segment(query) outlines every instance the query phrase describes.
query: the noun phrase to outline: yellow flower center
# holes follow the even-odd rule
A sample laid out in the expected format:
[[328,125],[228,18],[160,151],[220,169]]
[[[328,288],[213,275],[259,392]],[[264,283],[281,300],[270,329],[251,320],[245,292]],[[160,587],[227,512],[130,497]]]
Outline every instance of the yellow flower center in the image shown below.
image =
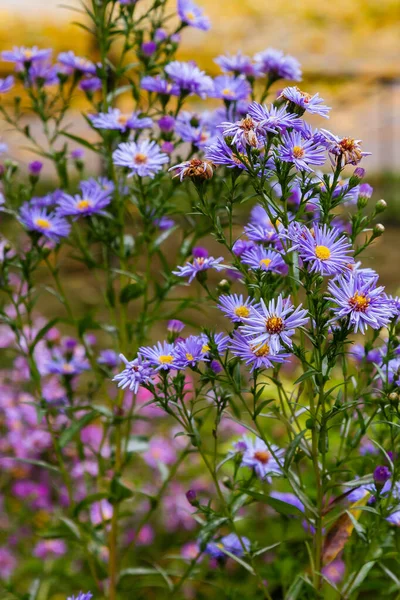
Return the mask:
[[74,370],[74,366],[69,363],[64,363],[62,368],[64,373],[66,373],[68,374],[73,372]]
[[303,158],[305,153],[304,149],[300,146],[294,146],[293,149],[293,156],[296,158]]
[[162,364],[169,364],[173,362],[173,356],[171,355],[160,355],[158,361]]
[[238,307],[234,310],[235,315],[241,318],[245,318],[249,316],[250,312],[249,308],[243,305]]
[[222,95],[225,96],[231,96],[232,94],[232,90],[228,88],[226,88],[222,90]]
[[261,259],[259,263],[259,264],[261,268],[264,264],[265,267],[268,267],[271,262],[271,259],[265,258],[263,259]]
[[188,21],[193,21],[195,18],[195,16],[193,12],[191,12],[189,11],[185,13],[185,16]]
[[315,256],[321,260],[326,260],[330,258],[331,254],[331,252],[328,247],[327,247],[323,245],[317,245],[315,249]]
[[258,451],[254,453],[254,458],[259,462],[260,462],[265,465],[266,464],[267,464],[270,458],[270,456],[269,452],[265,451]]
[[365,312],[368,307],[370,303],[370,298],[363,294],[359,294],[358,291],[349,301],[350,305],[357,311],[361,312]]
[[205,260],[203,257],[198,257],[200,258],[196,258],[195,261],[198,264],[196,265],[202,266],[204,264]]
[[125,125],[127,122],[129,118],[127,115],[120,115],[117,119],[118,123],[122,125]]
[[265,322],[265,326],[267,331],[271,334],[277,334],[281,332],[283,330],[284,326],[282,318],[277,316],[273,316],[268,318]]
[[137,153],[134,157],[134,162],[137,164],[143,164],[147,163],[148,158],[145,154],[141,153]]
[[206,353],[210,351],[210,348],[208,344],[204,344],[202,347],[202,353]]
[[30,59],[31,58],[33,53],[32,54],[32,50],[28,49],[27,48],[24,52],[24,55],[26,59]]
[[186,353],[186,355],[185,355],[187,360],[192,361],[194,360],[194,358],[192,354],[190,353]]
[[91,205],[91,204],[90,200],[86,199],[82,199],[82,200],[78,202],[76,206],[78,210],[83,211],[90,207]]
[[35,220],[35,224],[39,227],[43,229],[49,229],[51,226],[51,224],[49,220],[42,218],[38,218]]
[[255,356],[260,357],[266,356],[270,354],[270,348],[268,344],[263,344],[262,346],[258,348],[258,349],[254,346],[251,347],[252,351],[253,352]]

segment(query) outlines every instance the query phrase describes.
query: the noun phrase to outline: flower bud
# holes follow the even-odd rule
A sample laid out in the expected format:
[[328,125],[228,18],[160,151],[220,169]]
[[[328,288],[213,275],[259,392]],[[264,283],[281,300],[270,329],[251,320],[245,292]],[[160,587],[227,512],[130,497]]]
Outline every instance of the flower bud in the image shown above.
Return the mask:
[[31,175],[38,176],[40,173],[43,167],[43,163],[40,161],[33,161],[29,163],[28,168]]
[[229,281],[226,279],[224,279],[220,281],[217,287],[218,287],[218,291],[223,292],[229,292],[230,290],[231,285]]
[[397,404],[399,401],[399,395],[395,392],[391,392],[388,397],[389,401],[394,404]]
[[190,489],[186,492],[186,496],[187,500],[191,506],[196,506],[198,505],[197,494],[195,490],[191,489]]
[[213,359],[209,365],[213,372],[217,374],[219,373],[223,370],[222,367],[222,366],[219,361]]
[[384,199],[380,199],[376,204],[375,209],[377,213],[383,212],[387,207],[387,204],[385,200]]
[[209,255],[209,253],[207,249],[203,247],[199,246],[192,248],[192,256],[195,258],[207,258]]
[[356,177],[361,180],[365,175],[365,169],[360,167],[357,167],[354,172],[353,175],[355,177]]
[[373,235],[374,237],[378,237],[382,235],[385,231],[385,229],[384,225],[379,223],[380,224],[375,225],[375,226],[373,229]]
[[374,471],[373,478],[374,476],[374,482],[377,489],[379,491],[383,488],[384,484],[390,479],[391,475],[390,471],[389,470],[386,466],[382,465],[376,467]]

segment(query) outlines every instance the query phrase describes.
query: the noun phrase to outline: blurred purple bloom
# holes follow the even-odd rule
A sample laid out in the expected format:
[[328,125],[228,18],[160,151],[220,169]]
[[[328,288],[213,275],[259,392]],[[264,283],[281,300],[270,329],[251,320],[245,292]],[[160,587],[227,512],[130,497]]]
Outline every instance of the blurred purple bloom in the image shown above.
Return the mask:
[[8,92],[14,85],[14,77],[11,75],[3,79],[0,79],[0,94]]
[[113,154],[113,160],[116,165],[127,167],[131,169],[129,176],[137,175],[141,177],[148,177],[153,178],[158,171],[162,170],[162,166],[169,161],[169,157],[160,151],[160,148],[155,141],[143,140],[136,143],[133,141],[120,144]]
[[58,55],[58,61],[64,66],[82,73],[95,75],[96,71],[96,65],[88,59],[84,57],[77,57],[72,50],[67,52],[63,52]]
[[141,50],[144,56],[149,57],[153,55],[156,52],[157,48],[157,44],[155,41],[151,40],[150,41],[144,42],[141,45]]
[[210,95],[211,96],[228,101],[234,101],[236,102],[248,98],[251,92],[251,86],[245,78],[226,75],[220,75],[214,79],[212,92],[211,90]]
[[261,76],[261,73],[257,67],[252,61],[251,57],[244,55],[240,51],[233,55],[229,54],[225,55],[221,55],[216,58],[214,62],[219,65],[223,72],[231,72],[237,75],[242,74],[249,77],[257,77]]
[[23,47],[15,47],[10,51],[3,51],[1,54],[2,60],[8,62],[14,62],[21,65],[25,63],[32,63],[33,61],[42,60],[48,59],[52,53],[52,49],[40,49],[36,46],[31,48]]
[[254,58],[256,65],[261,72],[268,75],[269,79],[273,81],[281,78],[296,81],[301,81],[302,75],[300,64],[295,58],[289,55],[285,55],[282,51],[270,48],[265,50],[256,54]]
[[269,448],[262,439],[257,437],[254,438],[246,437],[246,441],[247,447],[242,456],[242,466],[246,466],[254,469],[254,471],[259,478],[266,481],[271,482],[271,475],[276,475],[278,476],[283,474],[282,468],[283,463],[279,460],[283,458],[284,450],[271,443]]
[[141,112],[135,112],[131,114],[122,114],[118,108],[110,108],[108,113],[100,113],[96,115],[89,115],[89,118],[93,126],[98,129],[120,130],[122,133],[130,129],[134,129],[138,130],[146,128],[150,128],[154,125],[152,119],[147,117],[140,117]]
[[97,360],[98,363],[107,367],[111,369],[115,368],[118,364],[118,362],[119,362],[117,353],[113,350],[109,349],[106,349],[101,351],[99,356]]
[[48,213],[45,209],[24,204],[20,211],[20,222],[30,231],[35,231],[41,234],[55,242],[57,242],[63,237],[67,237],[70,231],[70,224],[64,219],[58,215]]
[[203,97],[212,92],[214,88],[212,79],[203,72],[194,64],[190,62],[172,61],[165,67],[165,71],[174,84],[178,85],[181,91],[191,94],[196,94]]
[[206,31],[210,29],[210,23],[208,18],[204,15],[202,10],[191,0],[177,0],[177,9],[178,15],[183,23],[189,26]]
[[243,557],[244,553],[249,551],[251,545],[249,539],[243,536],[240,539],[236,534],[232,533],[223,537],[218,541],[208,542],[205,552],[213,558],[218,559],[227,559],[228,555],[223,551],[225,549],[232,554],[239,557]]
[[165,96],[173,95],[178,97],[180,94],[180,89],[179,85],[168,82],[166,79],[163,79],[159,76],[151,77],[153,76],[144,76],[140,83],[141,88],[147,91],[156,93]]

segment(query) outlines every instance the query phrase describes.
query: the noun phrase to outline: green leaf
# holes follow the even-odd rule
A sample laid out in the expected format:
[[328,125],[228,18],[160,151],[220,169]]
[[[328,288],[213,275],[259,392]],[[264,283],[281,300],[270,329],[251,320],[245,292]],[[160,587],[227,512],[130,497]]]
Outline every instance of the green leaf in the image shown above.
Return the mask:
[[288,516],[299,515],[303,515],[302,511],[297,507],[276,498],[252,490],[240,488],[241,492],[248,495],[257,501],[261,502],[270,506],[278,512],[283,515]]
[[60,318],[56,317],[56,318],[51,319],[45,326],[40,329],[30,346],[30,349],[32,352],[40,340],[44,337],[53,326],[60,321]]
[[130,498],[134,495],[133,491],[123,484],[118,477],[114,477],[111,482],[110,489],[111,495],[109,498],[109,502],[112,504],[117,504],[128,498]]
[[314,369],[310,369],[301,375],[294,383],[294,385],[296,385],[317,374],[319,373]]
[[97,417],[97,411],[92,411],[85,415],[77,421],[73,422],[71,426],[65,429],[62,433],[59,439],[59,444],[62,449],[72,440],[74,436],[78,433],[87,425],[93,420]]
[[120,303],[125,304],[133,300],[139,298],[144,292],[144,287],[143,283],[129,283],[121,290],[120,297]]
[[68,133],[64,131],[59,132],[66,137],[84,146],[94,152],[98,152],[95,146],[91,144],[85,139],[75,135]]
[[44,468],[53,472],[60,473],[60,472],[59,468],[44,461],[40,460],[29,459],[14,457],[10,457],[14,461],[18,461],[20,462],[29,464],[43,468]]
[[290,466],[293,459],[296,453],[297,449],[301,442],[307,430],[305,429],[295,436],[295,437],[290,443],[287,449],[287,450],[285,457],[284,467],[286,471]]

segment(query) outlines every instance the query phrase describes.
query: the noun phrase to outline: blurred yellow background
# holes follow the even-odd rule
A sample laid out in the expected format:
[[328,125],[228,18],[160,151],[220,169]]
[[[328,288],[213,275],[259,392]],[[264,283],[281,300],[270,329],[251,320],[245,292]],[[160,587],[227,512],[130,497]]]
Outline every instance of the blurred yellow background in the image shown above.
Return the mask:
[[[192,29],[183,31],[182,59],[194,59],[214,75],[218,70],[212,59],[220,53],[239,50],[251,54],[270,46],[281,49],[297,57],[302,64],[304,72],[302,88],[312,93],[318,91],[333,108],[329,129],[363,139],[365,149],[372,151],[373,155],[365,166],[369,171],[380,172],[385,171],[400,172],[400,0],[215,0],[197,0],[211,20],[213,29],[207,33]],[[90,36],[71,22],[85,19],[79,0],[1,0],[0,51],[15,45],[35,45],[54,48],[54,54],[72,47],[77,54],[90,55]],[[11,64],[0,63],[1,77],[10,71]],[[175,0],[170,0],[172,10]],[[144,6],[147,0],[139,0]]]

